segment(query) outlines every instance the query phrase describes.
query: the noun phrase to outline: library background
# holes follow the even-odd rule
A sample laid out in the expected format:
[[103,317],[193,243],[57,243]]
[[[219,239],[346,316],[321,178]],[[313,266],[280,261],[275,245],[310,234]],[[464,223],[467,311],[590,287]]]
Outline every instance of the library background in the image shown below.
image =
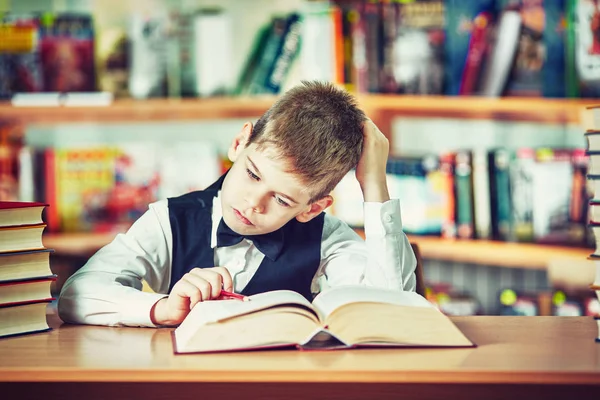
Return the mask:
[[[361,106],[391,141],[388,177],[391,196],[400,198],[405,231],[421,251],[428,298],[449,315],[491,314],[516,315],[597,315],[600,305],[590,285],[595,279],[595,262],[588,259],[596,246],[593,224],[593,179],[589,178],[585,130],[594,128],[591,106],[600,103],[600,5],[591,0],[410,0],[399,1],[213,0],[0,0],[0,200],[46,201],[44,245],[55,250],[51,257],[52,269],[59,277],[52,288],[54,292],[89,256],[129,226],[153,201],[206,187],[228,167],[225,152],[230,141],[246,120],[254,121],[272,104],[278,95],[303,80],[328,80],[355,93]],[[362,233],[362,197],[352,172],[335,188],[333,207],[329,210]]]

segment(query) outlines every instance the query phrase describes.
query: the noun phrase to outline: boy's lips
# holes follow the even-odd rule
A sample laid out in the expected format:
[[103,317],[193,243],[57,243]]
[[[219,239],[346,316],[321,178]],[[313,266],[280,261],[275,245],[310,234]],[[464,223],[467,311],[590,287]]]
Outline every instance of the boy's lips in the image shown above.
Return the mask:
[[244,217],[237,209],[233,208],[234,214],[238,220],[245,224],[246,225],[253,225],[251,221]]

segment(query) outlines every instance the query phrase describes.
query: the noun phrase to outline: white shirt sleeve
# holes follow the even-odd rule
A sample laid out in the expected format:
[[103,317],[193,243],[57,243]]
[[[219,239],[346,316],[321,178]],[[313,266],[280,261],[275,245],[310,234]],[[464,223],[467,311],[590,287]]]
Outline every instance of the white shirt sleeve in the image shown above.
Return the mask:
[[338,219],[330,215],[326,215],[323,232],[323,237],[321,249],[321,264],[312,291],[321,291],[327,288],[347,284],[359,284],[397,290],[416,291],[416,280],[414,272],[416,267],[416,259],[409,242],[402,229],[402,224],[399,199],[393,199],[383,203],[364,202],[365,228],[365,240],[363,241],[354,230]]
[[[167,293],[170,280],[170,271],[172,240],[167,200],[163,200],[149,205],[149,210],[138,219],[125,234],[118,234],[112,242],[101,249],[89,259],[87,263],[67,280],[62,289],[59,297],[58,308],[59,315],[63,321],[77,323],[104,325],[145,326],[153,326],[150,317],[150,310],[155,303]],[[143,278],[156,293],[141,292]]]

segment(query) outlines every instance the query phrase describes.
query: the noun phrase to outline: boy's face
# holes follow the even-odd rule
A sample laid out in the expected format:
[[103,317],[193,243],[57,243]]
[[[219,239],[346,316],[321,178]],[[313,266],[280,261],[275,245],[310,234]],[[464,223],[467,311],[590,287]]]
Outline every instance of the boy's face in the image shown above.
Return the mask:
[[299,179],[297,175],[286,171],[288,169],[285,160],[276,158],[273,150],[265,146],[259,150],[255,144],[245,147],[252,130],[252,125],[247,123],[242,130],[234,140],[229,150],[229,158],[234,162],[232,167],[224,180],[221,192],[221,204],[224,221],[231,229],[240,234],[249,235],[263,234],[275,231],[295,217],[301,222],[306,222],[318,215],[324,209],[331,204],[332,199],[328,196],[309,205],[310,195],[308,189]]

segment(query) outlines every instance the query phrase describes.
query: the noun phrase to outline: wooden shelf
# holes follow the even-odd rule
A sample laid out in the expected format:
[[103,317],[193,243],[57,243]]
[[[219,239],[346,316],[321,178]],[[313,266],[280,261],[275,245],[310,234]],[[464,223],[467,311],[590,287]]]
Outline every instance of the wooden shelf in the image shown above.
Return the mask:
[[454,240],[442,239],[437,237],[409,236],[410,240],[418,244],[424,259],[433,259],[454,262],[489,265],[512,268],[519,268],[545,270],[551,261],[578,261],[585,260],[592,251],[591,249],[583,248],[560,246],[543,245],[528,243],[515,243],[484,240]]
[[[451,240],[434,237],[419,236],[409,235],[409,239],[418,244],[424,259],[432,259],[456,262],[498,266],[500,267],[545,270],[550,261],[559,260],[584,260],[591,253],[592,249],[519,243],[511,243],[482,240]],[[115,234],[95,233],[72,233],[67,234],[45,234],[43,241],[46,247],[55,249],[56,256],[77,257],[87,257],[91,255],[114,238]],[[362,231],[358,230],[359,234],[363,235]]]
[[389,119],[390,117],[402,115],[412,117],[440,117],[474,119],[486,119],[508,121],[525,121],[560,124],[579,123],[582,109],[586,106],[599,103],[594,99],[560,99],[538,98],[520,98],[516,97],[496,98],[457,96],[410,96],[388,95],[371,95],[358,98],[367,110],[375,110],[382,114],[381,118]]
[[273,103],[275,98],[271,97],[243,98],[232,98],[188,99],[177,100],[175,99],[117,100],[110,106],[86,107],[14,107],[5,102],[0,104],[0,121],[5,120],[20,123],[54,124],[76,122],[99,122],[106,123],[127,122],[199,120],[205,119],[254,118],[263,114]]
[[[6,102],[0,103],[0,119],[15,122],[49,124],[75,122],[133,122],[167,120],[190,120],[258,117],[272,105],[276,96],[260,97],[215,98],[201,99],[154,99],[142,100],[118,99],[112,105],[105,107],[14,107]],[[579,123],[580,112],[584,106],[599,103],[593,99],[501,98],[497,99],[478,97],[421,96],[387,95],[357,95],[359,103],[372,118],[386,120],[394,116],[423,117],[447,117],[477,119],[515,120],[554,123]]]

